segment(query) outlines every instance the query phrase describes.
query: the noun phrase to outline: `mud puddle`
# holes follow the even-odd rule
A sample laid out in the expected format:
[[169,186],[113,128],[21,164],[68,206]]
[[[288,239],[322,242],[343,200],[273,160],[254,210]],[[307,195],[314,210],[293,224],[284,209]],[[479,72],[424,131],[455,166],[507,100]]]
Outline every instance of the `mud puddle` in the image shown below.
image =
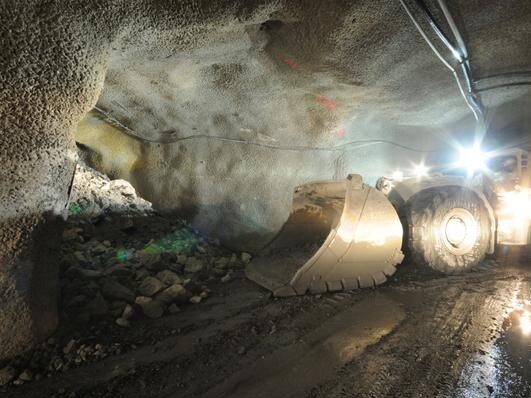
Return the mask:
[[527,397],[531,396],[531,306],[528,306],[512,311],[506,319],[503,325],[503,331],[500,337],[494,345],[498,358],[496,369],[497,382],[494,386],[492,396],[509,396],[505,393],[511,391],[511,396],[518,397]]
[[468,398],[483,397],[531,397],[531,305],[524,305],[508,311],[501,324],[497,337],[492,339],[476,356],[465,373],[469,379],[464,383],[464,387],[458,396],[464,396]]

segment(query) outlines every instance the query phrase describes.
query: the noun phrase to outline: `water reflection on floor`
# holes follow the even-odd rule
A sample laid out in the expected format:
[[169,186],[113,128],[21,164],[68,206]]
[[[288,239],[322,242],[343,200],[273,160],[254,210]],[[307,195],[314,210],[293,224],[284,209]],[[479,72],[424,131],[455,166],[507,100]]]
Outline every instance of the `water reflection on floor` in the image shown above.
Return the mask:
[[457,396],[469,398],[484,397],[531,397],[531,306],[525,303],[509,312],[503,321],[498,337],[489,342],[485,342],[485,350],[480,350],[471,363],[463,372],[460,378]]
[[496,396],[517,396],[527,397],[531,396],[531,327],[529,315],[531,308],[528,306],[512,311],[504,322],[502,334],[495,344],[498,348],[500,352],[500,362],[497,364],[499,384],[504,387]]

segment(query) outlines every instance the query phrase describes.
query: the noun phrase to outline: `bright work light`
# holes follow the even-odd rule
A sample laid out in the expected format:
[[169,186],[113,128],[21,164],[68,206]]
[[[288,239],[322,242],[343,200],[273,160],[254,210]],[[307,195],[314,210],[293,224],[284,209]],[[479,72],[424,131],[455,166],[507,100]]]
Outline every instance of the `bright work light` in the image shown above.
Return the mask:
[[489,155],[486,152],[482,151],[479,145],[475,145],[470,148],[464,148],[460,149],[460,155],[459,159],[458,166],[466,169],[469,175],[473,175],[477,171],[483,171],[487,170],[487,160],[489,159]]
[[429,169],[424,163],[420,163],[420,164],[415,165],[414,169],[414,173],[417,177],[418,178],[422,178],[428,176]]
[[393,180],[399,182],[403,181],[404,177],[404,173],[400,170],[395,170],[392,175],[391,178]]

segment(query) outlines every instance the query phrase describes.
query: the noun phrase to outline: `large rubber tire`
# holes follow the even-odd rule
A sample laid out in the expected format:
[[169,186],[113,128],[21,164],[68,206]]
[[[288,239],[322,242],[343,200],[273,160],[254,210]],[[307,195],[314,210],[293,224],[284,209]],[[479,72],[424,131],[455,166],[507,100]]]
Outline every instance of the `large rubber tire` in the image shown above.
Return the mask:
[[[480,198],[472,191],[459,187],[445,187],[425,190],[419,193],[406,205],[405,213],[408,224],[407,238],[409,253],[416,262],[427,265],[438,271],[450,274],[465,271],[479,264],[484,258],[489,246],[490,236],[490,220],[488,212]],[[461,253],[456,254],[457,249],[447,247],[449,243],[445,235],[443,225],[447,223],[448,215],[460,211],[465,214],[469,213],[475,221],[476,233],[470,234],[472,237]]]

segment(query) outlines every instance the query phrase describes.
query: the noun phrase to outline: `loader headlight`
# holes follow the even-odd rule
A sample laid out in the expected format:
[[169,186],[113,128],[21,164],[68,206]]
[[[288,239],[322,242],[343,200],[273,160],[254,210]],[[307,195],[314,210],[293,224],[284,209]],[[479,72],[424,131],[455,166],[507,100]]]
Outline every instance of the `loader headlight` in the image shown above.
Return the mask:
[[414,166],[414,173],[416,176],[418,179],[428,176],[429,170],[430,170],[423,162]]
[[518,219],[531,219],[531,191],[527,189],[514,190],[516,191],[505,192],[501,193],[499,198],[500,200],[501,207],[500,211],[504,214],[508,214],[513,216]]
[[390,178],[394,181],[400,182],[403,181],[404,177],[404,173],[400,170],[395,170]]
[[510,244],[523,245],[531,243],[531,190],[527,189],[514,190],[514,191],[499,193],[499,204],[497,209],[498,227],[498,243],[503,244]]
[[481,150],[479,145],[475,145],[470,148],[461,148],[459,156],[458,166],[467,170],[468,175],[473,175],[477,171],[487,171],[487,162],[489,158],[489,154]]

